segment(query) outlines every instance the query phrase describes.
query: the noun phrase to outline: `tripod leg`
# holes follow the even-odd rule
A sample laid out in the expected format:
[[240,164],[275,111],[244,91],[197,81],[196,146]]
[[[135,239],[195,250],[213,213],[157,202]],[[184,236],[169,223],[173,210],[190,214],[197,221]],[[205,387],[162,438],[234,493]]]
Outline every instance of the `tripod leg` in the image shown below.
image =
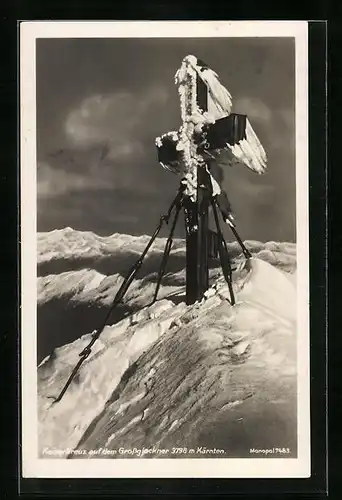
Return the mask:
[[92,346],[100,336],[106,325],[108,320],[114,309],[120,303],[137,273],[142,266],[144,258],[158,235],[164,223],[168,221],[172,211],[175,205],[179,206],[182,195],[181,190],[179,191],[172,203],[166,215],[162,215],[158,225],[140,257],[132,267],[124,280],[115,296],[111,306],[106,315],[99,329],[95,331],[89,343],[79,355],[80,358],[59,395],[54,401],[54,403],[60,401],[71,383],[82,364],[88,357],[90,355]]
[[212,205],[215,222],[219,241],[218,249],[222,270],[229,289],[231,300],[231,305],[235,305],[235,298],[232,283],[232,271],[231,266],[230,259],[226,243],[221,230],[218,217],[216,206],[214,200],[212,200]]
[[248,249],[245,246],[235,228],[233,225],[229,224],[232,231],[234,235],[241,247],[243,253],[247,260],[248,259],[252,257],[252,255]]
[[157,283],[153,299],[151,305],[157,300],[157,296],[160,288],[162,278],[165,272],[166,267],[168,258],[170,253],[173,241],[173,236],[181,207],[180,203],[177,208],[167,241],[165,247],[160,267],[159,269]]
[[224,211],[218,202],[218,201],[217,197],[215,200],[215,204],[220,210],[224,219],[226,222],[230,227],[235,237],[239,244],[246,259],[248,259],[252,257],[252,255],[249,251],[245,246],[236,229],[235,226],[227,214],[228,212]]

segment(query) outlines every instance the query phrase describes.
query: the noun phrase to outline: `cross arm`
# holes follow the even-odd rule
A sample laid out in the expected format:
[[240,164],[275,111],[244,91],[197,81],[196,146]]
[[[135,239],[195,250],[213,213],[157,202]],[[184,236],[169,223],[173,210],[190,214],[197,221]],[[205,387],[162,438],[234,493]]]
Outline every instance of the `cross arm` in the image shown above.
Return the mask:
[[181,173],[181,163],[182,157],[181,153],[177,148],[177,144],[179,140],[179,134],[175,131],[171,131],[160,136],[156,138],[155,142],[157,149],[158,160],[162,167],[172,172],[177,174]]

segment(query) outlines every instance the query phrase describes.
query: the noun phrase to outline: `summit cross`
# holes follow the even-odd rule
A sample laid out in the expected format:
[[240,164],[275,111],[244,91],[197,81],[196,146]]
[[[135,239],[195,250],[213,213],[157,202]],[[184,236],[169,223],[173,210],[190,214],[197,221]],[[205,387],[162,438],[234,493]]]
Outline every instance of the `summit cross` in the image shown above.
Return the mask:
[[215,246],[220,253],[220,243],[222,234],[217,226],[218,233],[210,232],[208,224],[210,206],[214,204],[213,209],[216,225],[218,224],[215,205],[219,208],[224,220],[231,228],[241,247],[246,258],[250,258],[250,253],[245,247],[235,228],[235,222],[227,196],[221,185],[222,173],[216,158],[223,149],[230,153],[230,165],[241,163],[261,175],[266,169],[266,154],[246,115],[232,113],[232,98],[229,92],[220,82],[217,74],[202,61],[192,54],[184,58],[180,67],[176,72],[175,79],[180,99],[181,119],[182,123],[178,131],[171,131],[155,139],[158,150],[158,159],[163,168],[181,176],[181,187],[183,191],[183,205],[185,217],[186,237],[186,302],[190,304],[202,298],[209,285],[209,257]]

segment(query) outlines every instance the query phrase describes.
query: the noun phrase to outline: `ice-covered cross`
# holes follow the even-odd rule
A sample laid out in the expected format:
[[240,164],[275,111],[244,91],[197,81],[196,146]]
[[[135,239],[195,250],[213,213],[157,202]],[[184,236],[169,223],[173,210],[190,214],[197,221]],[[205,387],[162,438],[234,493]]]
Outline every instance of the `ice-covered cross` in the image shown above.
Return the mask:
[[188,55],[183,60],[181,66],[176,72],[175,79],[180,98],[181,114],[182,123],[178,131],[172,131],[156,138],[156,145],[158,149],[158,159],[161,165],[166,169],[181,175],[185,190],[185,195],[189,196],[192,201],[196,201],[197,191],[197,179],[198,167],[205,169],[209,173],[212,185],[213,195],[221,194],[220,182],[210,170],[210,158],[216,158],[222,149],[230,152],[230,158],[225,158],[225,163],[241,163],[259,174],[265,172],[267,160],[266,154],[246,115],[232,113],[232,98],[229,92],[220,82],[217,74],[206,65],[203,61],[192,55]]

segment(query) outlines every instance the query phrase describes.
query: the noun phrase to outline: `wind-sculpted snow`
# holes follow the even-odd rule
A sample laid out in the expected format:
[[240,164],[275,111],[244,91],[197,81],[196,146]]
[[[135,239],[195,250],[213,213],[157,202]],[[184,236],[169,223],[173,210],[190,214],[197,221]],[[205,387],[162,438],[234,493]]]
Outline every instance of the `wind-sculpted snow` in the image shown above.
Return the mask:
[[168,315],[164,312],[171,308],[173,313],[178,314],[184,309],[184,305],[175,306],[169,301],[160,301],[147,311],[142,311],[123,320],[113,327],[108,326],[94,346],[92,353],[82,367],[74,383],[70,386],[61,403],[51,406],[51,397],[56,396],[68,376],[77,358],[78,354],[90,340],[90,334],[85,335],[73,343],[60,348],[44,362],[40,366],[38,370],[40,430],[40,442],[42,446],[62,448],[74,447],[92,420],[103,410],[105,402],[120,383],[122,377],[134,364],[140,355],[150,347],[169,327],[173,319],[173,315]]
[[[291,457],[296,455],[296,290],[295,285],[296,251],[294,244],[245,242],[255,256],[246,269],[236,244],[229,245],[235,267],[234,284],[238,302],[235,307],[230,306],[228,289],[217,263],[213,262],[210,274],[211,286],[201,304],[186,306],[184,302],[184,270],[168,270],[157,302],[151,306],[158,265],[165,240],[159,238],[151,251],[155,259],[155,270],[133,281],[120,310],[113,316],[60,403],[52,404],[78,360],[78,355],[89,341],[91,332],[103,317],[122,281],[122,273],[103,274],[96,270],[96,256],[139,253],[147,242],[147,237],[139,238],[118,234],[107,238],[68,229],[39,235],[39,264],[66,259],[93,259],[94,266],[38,277],[38,324],[42,310],[44,318],[38,335],[45,339],[58,334],[60,339],[50,339],[50,348],[41,353],[38,372],[39,418],[39,450],[45,458],[44,450],[54,448],[75,450],[68,456],[80,458],[76,451],[86,450],[82,458],[92,457],[90,450],[106,449],[110,455],[97,454],[95,458],[123,458],[115,453],[121,446],[127,449],[189,447],[202,449],[213,447],[224,449],[224,456],[249,456],[249,447],[291,446]],[[184,242],[178,239],[175,250],[184,258]],[[59,335],[58,326],[66,329],[70,333]],[[61,320],[61,312],[68,318]],[[158,456],[156,451],[148,456]]]

